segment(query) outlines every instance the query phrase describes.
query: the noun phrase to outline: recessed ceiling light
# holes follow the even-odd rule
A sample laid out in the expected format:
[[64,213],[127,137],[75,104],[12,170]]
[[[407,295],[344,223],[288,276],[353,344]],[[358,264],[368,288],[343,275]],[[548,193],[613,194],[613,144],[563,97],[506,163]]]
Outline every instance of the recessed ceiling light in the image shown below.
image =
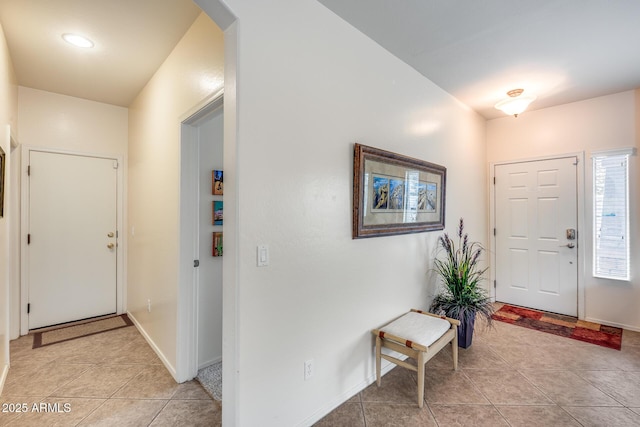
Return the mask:
[[90,48],[94,46],[93,42],[87,38],[76,34],[66,33],[61,36],[65,41],[77,47],[86,48]]

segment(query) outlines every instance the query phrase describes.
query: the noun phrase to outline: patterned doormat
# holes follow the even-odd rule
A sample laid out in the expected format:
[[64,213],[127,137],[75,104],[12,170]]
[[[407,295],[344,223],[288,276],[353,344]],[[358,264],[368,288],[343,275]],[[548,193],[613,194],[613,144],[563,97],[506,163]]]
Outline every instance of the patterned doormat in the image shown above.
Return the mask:
[[621,350],[622,329],[580,320],[574,317],[539,311],[506,304],[492,315],[492,319],[548,333],[598,345],[617,350]]
[[34,333],[33,349],[76,339],[134,325],[126,314],[121,315],[74,325],[67,326]]

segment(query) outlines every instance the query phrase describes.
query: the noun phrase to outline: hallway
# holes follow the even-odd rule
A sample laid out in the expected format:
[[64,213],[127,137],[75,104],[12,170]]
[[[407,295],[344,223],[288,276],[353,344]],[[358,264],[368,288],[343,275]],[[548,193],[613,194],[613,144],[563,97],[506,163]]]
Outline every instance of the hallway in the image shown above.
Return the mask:
[[[0,426],[201,426],[212,426],[221,425],[221,404],[211,398],[197,381],[177,384],[159,359],[134,326],[120,329],[32,350],[33,336],[24,336],[11,342],[11,369],[0,400]],[[16,413],[16,405],[26,406],[29,410],[25,413]],[[40,405],[41,401],[52,405]]]

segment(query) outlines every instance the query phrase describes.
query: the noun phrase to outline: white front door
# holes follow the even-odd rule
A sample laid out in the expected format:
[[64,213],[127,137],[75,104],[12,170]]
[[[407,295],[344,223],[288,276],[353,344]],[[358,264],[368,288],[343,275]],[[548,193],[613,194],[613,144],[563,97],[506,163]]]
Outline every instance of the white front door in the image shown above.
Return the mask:
[[578,271],[577,230],[577,207],[576,156],[555,159],[496,165],[495,170],[496,300],[521,306],[573,316],[577,316],[577,275]]
[[113,159],[35,151],[29,151],[29,188],[28,273],[29,329],[33,329],[117,312],[116,308],[117,194],[117,162]]

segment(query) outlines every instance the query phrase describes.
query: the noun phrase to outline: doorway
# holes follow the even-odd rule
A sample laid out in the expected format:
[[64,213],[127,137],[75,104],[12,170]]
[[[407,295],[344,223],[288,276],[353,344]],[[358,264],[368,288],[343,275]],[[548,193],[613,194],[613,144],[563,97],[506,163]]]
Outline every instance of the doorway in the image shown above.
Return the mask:
[[571,316],[579,316],[579,261],[580,257],[578,221],[578,156],[568,156],[559,158],[524,161],[494,165],[494,204],[493,209],[495,257],[495,297],[498,301]]
[[223,125],[224,115],[222,94],[218,94],[213,99],[182,122],[181,151],[180,230],[180,275],[178,313],[178,351],[176,374],[180,382],[194,378],[200,369],[222,360],[222,257],[217,249],[214,257],[214,242],[218,241],[215,235],[223,232],[224,215],[214,217],[215,210],[224,212],[224,194],[213,194],[213,181],[214,171],[223,171]]
[[27,149],[23,154],[23,163],[25,172],[23,222],[26,243],[23,247],[23,269],[21,334],[26,334],[29,330],[89,318],[121,312],[122,292],[119,282],[119,262],[123,259],[118,246],[120,217],[120,163],[118,159],[74,153]]

